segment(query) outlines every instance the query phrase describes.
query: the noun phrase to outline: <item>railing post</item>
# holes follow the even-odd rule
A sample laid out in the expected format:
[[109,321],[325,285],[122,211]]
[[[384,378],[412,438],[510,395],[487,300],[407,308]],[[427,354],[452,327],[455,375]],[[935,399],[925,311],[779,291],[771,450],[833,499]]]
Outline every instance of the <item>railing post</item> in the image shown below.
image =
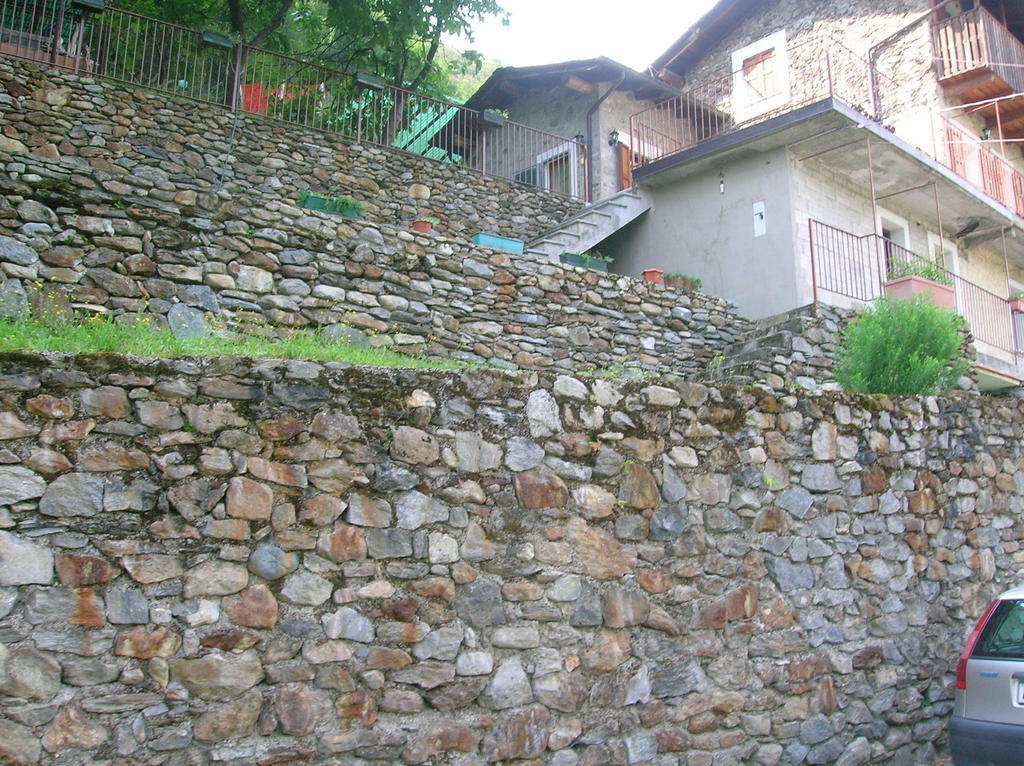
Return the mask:
[[487,175],[486,167],[487,167],[487,130],[480,130],[481,140],[481,173],[483,177]]
[[589,153],[589,146],[584,143],[576,143],[581,156],[583,169],[583,183],[581,199],[585,202],[589,202],[591,195],[589,171],[590,170]]
[[53,37],[51,45],[51,50],[50,63],[56,65],[58,58],[60,49],[61,39],[65,14],[65,2],[59,2],[57,10],[57,15],[53,32]]
[[808,218],[809,243],[810,251],[812,286],[812,303],[816,310],[818,302],[818,290],[816,264],[816,259],[814,233],[813,219]]
[[239,95],[242,83],[242,74],[243,62],[248,60],[248,56],[244,54],[245,45],[239,42],[235,47],[235,60],[230,93],[227,105],[232,112],[237,111],[239,104]]

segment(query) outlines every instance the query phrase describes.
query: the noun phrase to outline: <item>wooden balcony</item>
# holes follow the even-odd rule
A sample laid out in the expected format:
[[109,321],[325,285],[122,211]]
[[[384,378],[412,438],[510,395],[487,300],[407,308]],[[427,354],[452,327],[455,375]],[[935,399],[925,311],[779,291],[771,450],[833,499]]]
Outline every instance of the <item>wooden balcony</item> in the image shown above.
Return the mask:
[[994,16],[980,5],[973,10],[936,22],[934,29],[935,44],[939,81],[948,96],[959,99],[963,103],[972,103],[994,99],[1002,99],[988,104],[977,111],[987,120],[987,126],[995,136],[1001,131],[1004,138],[1024,138],[1024,97],[1004,98],[1013,94],[1024,92],[1024,44]]

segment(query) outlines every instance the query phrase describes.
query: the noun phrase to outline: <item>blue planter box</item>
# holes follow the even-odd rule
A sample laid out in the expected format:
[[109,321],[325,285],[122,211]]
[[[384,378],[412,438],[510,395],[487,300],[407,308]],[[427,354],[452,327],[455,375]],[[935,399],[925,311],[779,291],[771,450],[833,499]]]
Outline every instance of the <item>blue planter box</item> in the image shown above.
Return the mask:
[[524,251],[524,242],[522,241],[486,233],[477,233],[472,238],[472,242],[477,245],[521,255]]

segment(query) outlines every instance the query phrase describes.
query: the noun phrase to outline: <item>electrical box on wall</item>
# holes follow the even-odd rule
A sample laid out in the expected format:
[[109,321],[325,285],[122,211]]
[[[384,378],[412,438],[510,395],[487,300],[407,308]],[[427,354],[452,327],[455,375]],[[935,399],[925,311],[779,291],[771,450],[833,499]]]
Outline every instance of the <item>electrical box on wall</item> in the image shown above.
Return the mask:
[[758,201],[753,204],[753,214],[754,234],[755,238],[766,235],[766,206],[764,201]]

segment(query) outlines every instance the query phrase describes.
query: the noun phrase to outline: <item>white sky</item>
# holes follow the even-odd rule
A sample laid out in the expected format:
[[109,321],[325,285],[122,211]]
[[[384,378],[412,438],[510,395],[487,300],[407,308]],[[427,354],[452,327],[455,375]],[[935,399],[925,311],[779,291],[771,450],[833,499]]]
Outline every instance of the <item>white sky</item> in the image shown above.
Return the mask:
[[456,47],[478,50],[487,57],[499,59],[505,66],[528,66],[604,56],[641,71],[681,35],[714,4],[714,0],[503,0],[501,4],[510,12],[510,27],[503,27],[498,20],[491,20],[477,27],[472,44],[462,40],[455,41]]

